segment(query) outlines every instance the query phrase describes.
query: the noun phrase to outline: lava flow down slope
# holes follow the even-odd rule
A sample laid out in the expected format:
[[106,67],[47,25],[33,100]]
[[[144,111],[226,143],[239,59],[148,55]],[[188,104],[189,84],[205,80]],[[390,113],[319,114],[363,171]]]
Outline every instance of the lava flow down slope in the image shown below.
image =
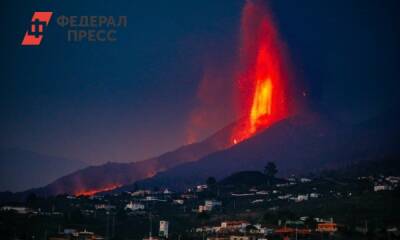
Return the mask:
[[67,193],[68,194],[89,196],[100,192],[109,191],[119,187],[133,182],[151,177],[158,173],[166,170],[183,163],[197,160],[213,152],[224,149],[230,146],[229,142],[233,129],[236,125],[232,124],[217,132],[208,138],[200,142],[186,145],[175,150],[161,155],[157,157],[137,162],[127,163],[114,163],[110,162],[99,166],[91,166],[62,177],[44,187],[30,190],[24,193],[26,194],[33,192],[39,195],[54,195]]

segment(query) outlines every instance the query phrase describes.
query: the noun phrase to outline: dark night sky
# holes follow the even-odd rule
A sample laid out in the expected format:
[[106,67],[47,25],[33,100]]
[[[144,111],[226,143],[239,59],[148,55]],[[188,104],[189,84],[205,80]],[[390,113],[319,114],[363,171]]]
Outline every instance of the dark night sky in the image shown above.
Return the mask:
[[[185,142],[185,129],[191,109],[196,106],[196,91],[206,66],[212,64],[214,69],[221,69],[221,77],[230,76],[226,68],[237,55],[240,15],[244,1],[223,0],[180,1],[158,1],[22,1],[3,1],[0,8],[2,29],[1,48],[0,127],[1,136],[0,147],[16,147],[93,163],[101,163],[107,161],[136,161],[174,149]],[[399,73],[399,27],[397,16],[399,5],[397,0],[322,1],[318,0],[292,1],[270,1],[270,5],[283,40],[287,43],[292,61],[299,78],[307,82],[313,97],[313,103],[343,121],[356,122],[372,116],[388,108],[396,107],[398,101]],[[128,15],[128,28],[119,30],[117,43],[70,43],[66,41],[65,32],[57,26],[53,18],[40,47],[21,47],[20,43],[34,11],[53,11],[56,17],[60,15]],[[216,104],[215,111],[221,112],[221,117],[211,124],[206,135],[232,121],[231,113],[224,111],[220,104]]]

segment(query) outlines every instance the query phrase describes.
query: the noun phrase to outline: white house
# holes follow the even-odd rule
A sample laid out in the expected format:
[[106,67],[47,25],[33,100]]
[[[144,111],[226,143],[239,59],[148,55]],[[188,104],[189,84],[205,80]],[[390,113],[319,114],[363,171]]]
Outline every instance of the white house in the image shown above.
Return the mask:
[[198,212],[211,211],[217,206],[221,206],[222,204],[222,202],[214,200],[206,200],[204,204],[205,205],[199,205],[198,210]]
[[179,204],[180,205],[184,204],[184,200],[182,199],[174,199],[173,202],[175,204]]
[[317,198],[321,195],[320,194],[316,193],[310,193],[310,198]]
[[304,194],[306,195],[299,195],[296,197],[290,198],[296,202],[298,202],[307,201],[309,196],[307,195],[309,194]]
[[208,186],[204,184],[205,185],[197,185],[196,188],[197,192],[201,192],[208,188]]
[[262,190],[261,191],[257,191],[256,194],[257,195],[268,195],[268,191]]
[[376,192],[380,191],[391,190],[391,187],[387,185],[378,185],[374,186],[374,191]]
[[303,183],[311,182],[311,179],[307,178],[300,178],[300,182]]
[[32,209],[25,207],[9,206],[3,206],[2,208],[1,206],[1,211],[14,211],[20,214],[26,214],[32,212]]
[[264,199],[256,199],[250,202],[253,204],[255,204],[264,202]]
[[168,195],[168,194],[172,194],[174,192],[169,191],[171,190],[165,189],[163,192],[163,194]]
[[160,220],[159,232],[159,236],[162,237],[168,238],[169,226],[169,222],[164,220],[162,220],[161,222]]
[[139,203],[133,203],[132,202],[128,203],[125,207],[125,210],[129,210],[127,209],[134,211],[140,210],[144,210],[145,208],[145,206],[143,204]]
[[293,195],[291,194],[285,194],[287,195],[282,195],[278,196],[278,199],[282,200],[287,199],[288,199]]

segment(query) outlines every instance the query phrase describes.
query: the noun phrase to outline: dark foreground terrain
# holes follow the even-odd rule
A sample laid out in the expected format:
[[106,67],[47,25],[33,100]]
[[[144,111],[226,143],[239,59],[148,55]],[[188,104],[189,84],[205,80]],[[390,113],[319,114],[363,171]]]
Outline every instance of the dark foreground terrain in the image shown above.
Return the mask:
[[[391,158],[351,165],[343,169],[304,176],[294,176],[283,179],[268,176],[268,172],[250,171],[236,173],[218,182],[211,176],[204,185],[196,186],[184,192],[174,193],[164,189],[143,190],[137,185],[135,191],[111,195],[83,196],[60,195],[55,197],[40,198],[32,194],[23,202],[3,202],[0,214],[0,239],[142,239],[148,236],[150,231],[155,236],[159,235],[159,220],[169,221],[169,239],[229,239],[234,236],[250,236],[254,239],[297,239],[317,239],[399,239],[400,219],[400,182],[398,160]],[[328,223],[336,228],[331,231],[321,227]]]

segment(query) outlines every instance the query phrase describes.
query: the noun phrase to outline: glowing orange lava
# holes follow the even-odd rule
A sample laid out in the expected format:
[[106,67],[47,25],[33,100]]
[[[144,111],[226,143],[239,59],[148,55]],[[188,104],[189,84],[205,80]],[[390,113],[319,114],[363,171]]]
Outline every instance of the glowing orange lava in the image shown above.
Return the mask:
[[76,196],[92,196],[98,193],[103,192],[110,191],[115,189],[121,186],[120,184],[113,184],[106,186],[106,187],[94,189],[86,190],[81,190],[73,194]]
[[250,130],[251,132],[255,132],[263,116],[267,116],[267,115],[271,114],[272,89],[272,86],[271,79],[268,78],[258,82],[256,86],[255,94],[252,105],[250,115]]
[[254,1],[248,0],[243,10],[241,26],[240,71],[237,76],[239,107],[239,114],[245,118],[235,129],[232,135],[232,143],[236,144],[250,137],[260,130],[268,127],[272,124],[282,119],[287,117],[289,113],[287,103],[287,91],[288,69],[286,64],[283,50],[283,46],[279,38],[270,13],[266,11],[258,1]]

